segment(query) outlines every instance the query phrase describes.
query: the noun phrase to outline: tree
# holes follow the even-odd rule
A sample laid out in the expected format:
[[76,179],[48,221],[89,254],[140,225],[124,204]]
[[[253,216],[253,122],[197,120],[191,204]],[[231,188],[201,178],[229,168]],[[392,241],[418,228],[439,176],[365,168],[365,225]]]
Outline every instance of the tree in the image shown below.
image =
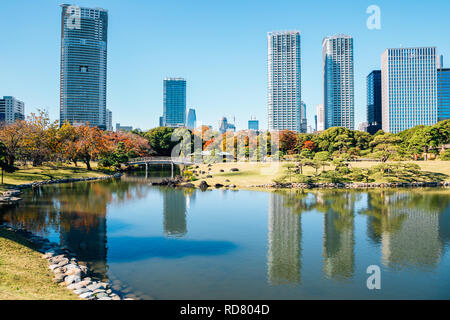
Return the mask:
[[25,130],[26,134],[23,138],[25,155],[26,154],[32,161],[33,166],[40,166],[45,161],[55,154],[54,152],[57,148],[58,143],[56,134],[58,126],[58,122],[51,122],[47,112],[40,110],[39,109],[37,114],[31,113],[27,120]]
[[4,144],[5,148],[5,160],[9,165],[13,166],[17,157],[21,154],[23,150],[24,140],[26,133],[27,122],[23,120],[16,122],[12,124],[4,125],[0,130],[0,141]]
[[77,157],[85,163],[89,171],[93,170],[92,169],[90,163],[94,159],[103,153],[108,151],[108,147],[107,142],[103,133],[99,128],[95,127],[91,127],[88,125],[82,125],[84,126],[75,127],[76,131],[76,134],[78,138],[75,143],[75,148]]
[[2,172],[1,173],[1,183],[3,186],[4,180],[4,172],[12,173],[13,172],[17,170],[17,168],[12,165],[9,164],[7,160],[8,152],[8,151],[5,145],[1,142],[0,143],[0,167]]
[[383,162],[385,162],[390,159],[394,158],[398,154],[399,150],[399,144],[402,140],[401,138],[391,133],[386,133],[375,136],[372,142],[370,142],[370,146],[374,152],[374,156],[378,158]]
[[166,127],[160,127],[153,129],[149,130],[144,136],[149,142],[151,148],[155,151],[157,155],[164,156],[170,156],[173,148],[178,144],[178,141],[172,141],[172,135],[175,129]]
[[295,132],[288,130],[284,130],[280,132],[279,136],[279,140],[280,144],[279,148],[283,153],[293,152],[297,144],[297,135]]

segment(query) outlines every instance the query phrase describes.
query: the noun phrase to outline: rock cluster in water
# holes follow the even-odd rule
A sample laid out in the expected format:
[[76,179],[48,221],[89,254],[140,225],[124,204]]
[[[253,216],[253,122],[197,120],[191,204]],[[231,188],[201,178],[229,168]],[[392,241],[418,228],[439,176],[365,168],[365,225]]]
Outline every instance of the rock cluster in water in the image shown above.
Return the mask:
[[0,205],[13,205],[17,203],[23,199],[17,197],[23,193],[19,190],[9,190],[5,192],[0,196]]
[[410,183],[275,183],[260,185],[253,185],[248,187],[261,188],[271,188],[275,189],[290,188],[304,189],[325,188],[351,189],[370,188],[401,188],[424,187],[450,187],[450,182],[412,182]]
[[39,236],[34,235],[26,230],[10,227],[4,227],[5,229],[13,232],[26,239],[34,245],[42,254],[42,258],[48,260],[49,264],[49,269],[53,271],[54,275],[54,281],[72,291],[82,299],[93,300],[134,300],[127,297],[120,292],[113,290],[109,282],[104,282],[96,281],[89,277],[90,271],[88,267],[78,262],[74,253],[67,248],[60,247],[59,245]]

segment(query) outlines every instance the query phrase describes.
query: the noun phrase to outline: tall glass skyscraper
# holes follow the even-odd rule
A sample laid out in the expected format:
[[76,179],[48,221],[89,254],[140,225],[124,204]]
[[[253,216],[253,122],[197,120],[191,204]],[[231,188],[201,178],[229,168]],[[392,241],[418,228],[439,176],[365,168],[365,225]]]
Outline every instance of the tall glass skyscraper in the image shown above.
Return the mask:
[[269,130],[291,130],[301,132],[301,78],[300,31],[289,31],[287,32],[272,32],[268,33],[268,118]]
[[450,118],[450,68],[442,68],[437,70],[437,88],[438,94],[437,92],[438,98],[438,121],[442,121]]
[[61,29],[61,63],[60,104],[60,121],[62,125],[66,120],[74,125],[87,123],[105,130],[107,126],[106,99],[107,69],[107,46],[108,14],[107,10],[99,8],[84,8],[63,4],[62,8]]
[[196,127],[196,121],[197,121],[196,117],[196,113],[195,109],[191,108],[190,108],[188,112],[187,119],[187,127],[190,129],[195,129]]
[[165,78],[163,82],[164,106],[163,115],[164,125],[168,127],[184,127],[186,122],[186,80],[182,78]]
[[332,127],[345,127],[349,129],[354,129],[354,74],[353,51],[353,37],[345,35],[337,35],[324,38],[322,45],[323,53],[324,100],[325,122],[325,129]]
[[307,131],[307,122],[306,109],[306,105],[302,100],[301,107],[301,127],[300,132],[302,133],[306,133]]
[[438,114],[437,109],[437,82],[436,51],[436,47],[424,47],[420,48],[402,48],[386,49],[382,56],[382,125],[383,131],[395,133],[412,128],[418,125],[432,125],[436,123]]
[[367,77],[367,123],[368,125],[367,130],[370,134],[374,134],[382,129],[382,110],[381,87],[381,70],[373,70]]

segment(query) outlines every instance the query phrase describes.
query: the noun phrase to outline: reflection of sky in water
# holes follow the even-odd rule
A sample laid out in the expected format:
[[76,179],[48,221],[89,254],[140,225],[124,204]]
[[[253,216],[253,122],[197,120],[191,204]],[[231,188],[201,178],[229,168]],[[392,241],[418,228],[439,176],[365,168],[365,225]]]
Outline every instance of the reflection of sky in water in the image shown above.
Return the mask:
[[[6,212],[3,219],[15,225],[22,223],[37,232],[45,230],[50,239],[68,246],[91,263],[100,277],[108,275],[134,289],[160,299],[230,299],[373,298],[449,298],[450,286],[449,266],[450,217],[449,194],[443,191],[410,193],[406,191],[277,193],[215,190],[206,192],[168,189],[149,186],[141,181],[132,179],[114,184],[95,183],[85,187],[80,183],[76,189],[55,187],[37,197],[25,197],[25,203],[32,204],[27,211],[23,206],[13,212]],[[373,263],[382,267],[382,290],[377,292],[366,290],[366,268]]]

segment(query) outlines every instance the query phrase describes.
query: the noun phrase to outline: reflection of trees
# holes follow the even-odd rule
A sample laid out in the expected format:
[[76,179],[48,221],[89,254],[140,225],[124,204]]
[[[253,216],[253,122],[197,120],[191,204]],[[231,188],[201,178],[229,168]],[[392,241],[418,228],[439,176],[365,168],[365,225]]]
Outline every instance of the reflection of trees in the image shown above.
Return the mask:
[[170,188],[160,188],[163,195],[163,204],[164,226],[164,232],[166,236],[177,237],[183,237],[187,233],[186,212],[186,199],[185,190],[182,190]]
[[106,224],[107,204],[112,203],[120,203],[132,198],[142,198],[145,194],[144,189],[149,187],[141,184],[132,184],[115,180],[93,182],[51,185],[32,190],[28,190],[23,203],[16,207],[7,209],[1,216],[4,221],[16,227],[22,227],[34,233],[48,236],[52,230],[60,235],[60,243],[74,251],[80,260],[89,262],[90,268],[101,278],[106,277],[106,259],[107,249]]
[[422,190],[376,190],[368,193],[368,208],[360,212],[368,216],[368,233],[372,240],[382,245],[383,264],[394,268],[409,267],[426,268],[435,267],[440,257],[443,244],[439,234],[440,226],[445,216],[443,208],[449,207],[449,197],[445,193]]
[[269,242],[268,255],[268,279],[271,284],[298,283],[302,282],[300,273],[301,267],[301,216],[295,213],[290,205],[295,202],[292,194],[274,193],[269,193],[269,224],[268,228],[269,232],[268,237]]

